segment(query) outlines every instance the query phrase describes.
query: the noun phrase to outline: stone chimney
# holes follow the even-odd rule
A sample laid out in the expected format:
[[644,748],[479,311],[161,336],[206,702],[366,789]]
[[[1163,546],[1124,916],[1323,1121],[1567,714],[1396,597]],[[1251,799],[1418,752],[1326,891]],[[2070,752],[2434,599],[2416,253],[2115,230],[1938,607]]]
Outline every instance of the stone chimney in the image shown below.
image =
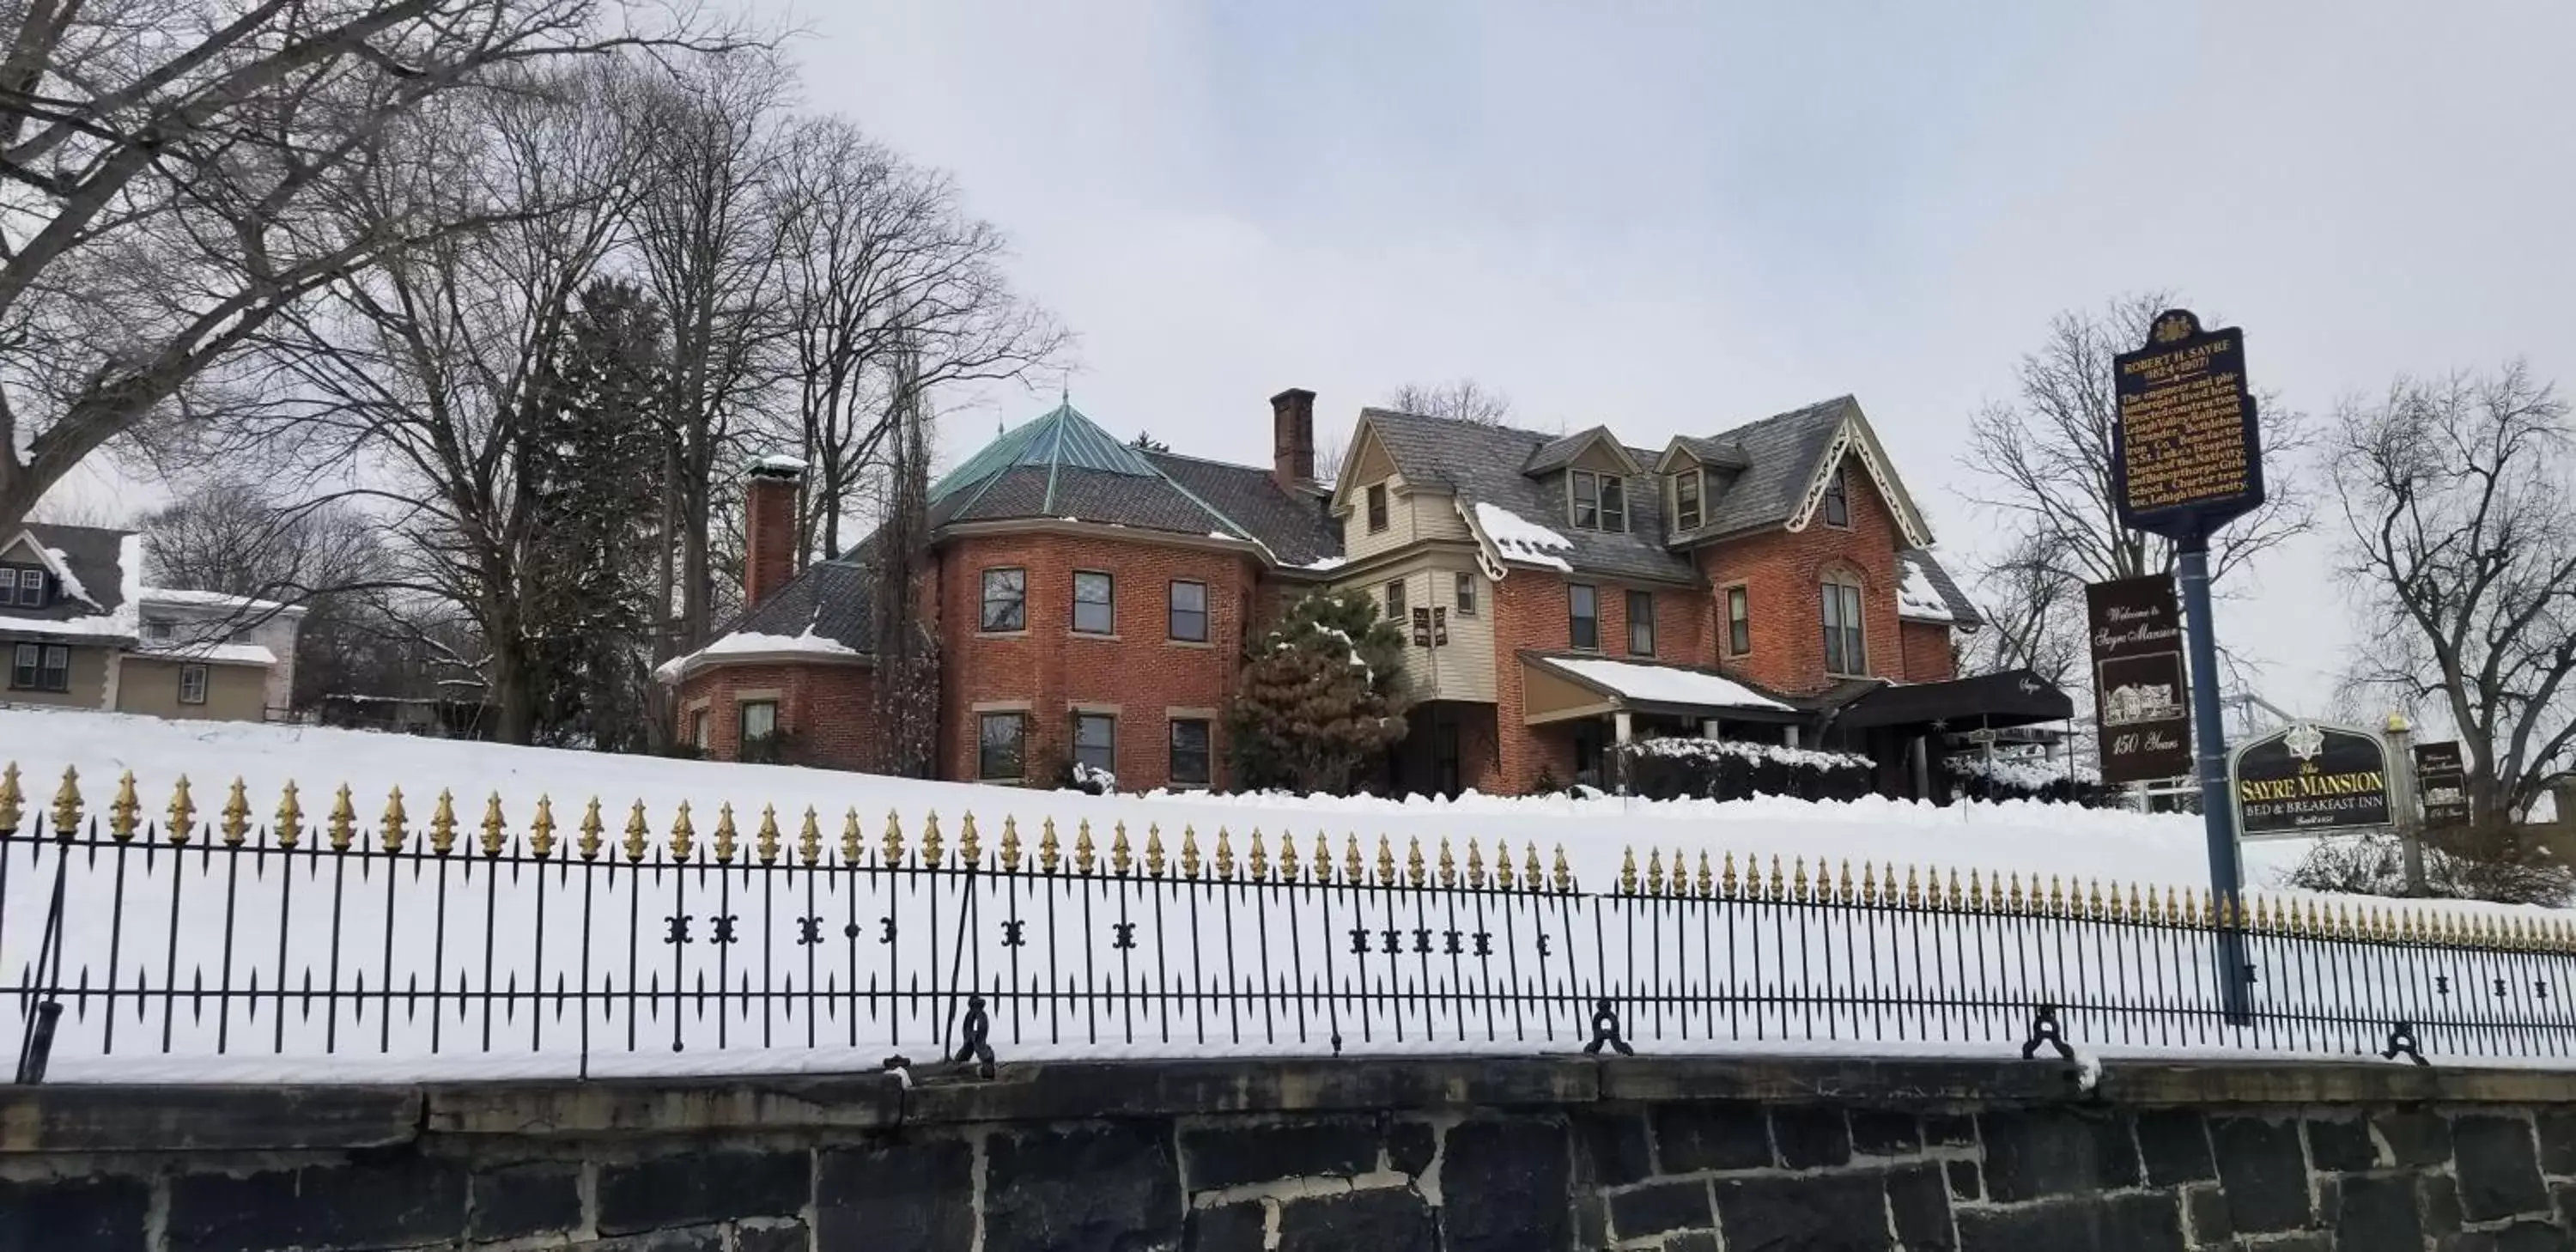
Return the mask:
[[1283,489],[1293,491],[1311,487],[1315,480],[1315,449],[1313,416],[1315,392],[1300,388],[1290,388],[1272,396],[1274,436],[1274,479]]
[[753,463],[746,472],[746,540],[744,586],[746,608],[757,607],[794,576],[796,563],[797,502],[805,469],[804,462],[788,456],[767,456]]

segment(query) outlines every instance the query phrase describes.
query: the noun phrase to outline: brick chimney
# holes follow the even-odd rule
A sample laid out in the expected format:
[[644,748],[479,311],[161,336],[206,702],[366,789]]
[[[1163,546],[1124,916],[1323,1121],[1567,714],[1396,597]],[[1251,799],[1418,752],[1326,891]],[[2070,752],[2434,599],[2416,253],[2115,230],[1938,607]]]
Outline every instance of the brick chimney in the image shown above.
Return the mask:
[[1315,479],[1315,451],[1313,417],[1315,392],[1300,388],[1290,388],[1272,396],[1274,436],[1274,480],[1284,489],[1292,491],[1312,486]]
[[756,607],[793,577],[796,561],[797,501],[805,468],[803,462],[786,456],[767,456],[753,463],[746,472],[746,542],[744,584],[746,607]]

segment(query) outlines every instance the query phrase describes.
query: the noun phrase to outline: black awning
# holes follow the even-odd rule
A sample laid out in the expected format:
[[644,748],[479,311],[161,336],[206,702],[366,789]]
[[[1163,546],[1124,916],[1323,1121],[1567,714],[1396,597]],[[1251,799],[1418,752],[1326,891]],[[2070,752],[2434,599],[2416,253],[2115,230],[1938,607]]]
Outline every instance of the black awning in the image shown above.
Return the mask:
[[1999,673],[1939,682],[1887,685],[1862,694],[1842,707],[1832,724],[1848,729],[1939,723],[1950,730],[2003,728],[2071,718],[2073,701],[2055,685],[2024,668]]

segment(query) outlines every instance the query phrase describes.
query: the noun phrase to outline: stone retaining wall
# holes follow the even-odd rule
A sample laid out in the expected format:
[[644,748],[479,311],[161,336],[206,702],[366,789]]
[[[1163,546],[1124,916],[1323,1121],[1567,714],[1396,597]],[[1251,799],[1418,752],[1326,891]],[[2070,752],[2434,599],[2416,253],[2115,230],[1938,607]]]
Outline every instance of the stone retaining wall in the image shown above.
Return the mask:
[[2554,1074],[2358,1066],[2112,1066],[2091,1091],[2047,1063],[1428,1059],[1053,1066],[1005,1069],[997,1082],[938,1077],[908,1088],[891,1077],[387,1088],[0,1088],[0,1251],[229,1252],[576,1248],[599,1252],[912,1252],[917,1249],[1466,1252],[1615,1248],[1687,1252],[1828,1249],[2174,1252],[2523,1252],[2576,1246],[2576,1083]]

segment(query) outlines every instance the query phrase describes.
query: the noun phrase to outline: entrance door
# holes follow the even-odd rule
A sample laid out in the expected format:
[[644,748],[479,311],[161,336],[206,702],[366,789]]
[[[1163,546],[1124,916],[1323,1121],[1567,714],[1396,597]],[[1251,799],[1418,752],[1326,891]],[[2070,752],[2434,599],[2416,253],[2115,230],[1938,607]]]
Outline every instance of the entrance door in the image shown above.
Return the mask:
[[1433,739],[1433,786],[1438,793],[1449,798],[1456,798],[1462,791],[1460,761],[1460,736],[1458,723],[1444,712],[1435,712]]
[[1606,727],[1599,722],[1579,721],[1572,726],[1576,783],[1597,788],[1606,787],[1604,767],[1608,735]]

